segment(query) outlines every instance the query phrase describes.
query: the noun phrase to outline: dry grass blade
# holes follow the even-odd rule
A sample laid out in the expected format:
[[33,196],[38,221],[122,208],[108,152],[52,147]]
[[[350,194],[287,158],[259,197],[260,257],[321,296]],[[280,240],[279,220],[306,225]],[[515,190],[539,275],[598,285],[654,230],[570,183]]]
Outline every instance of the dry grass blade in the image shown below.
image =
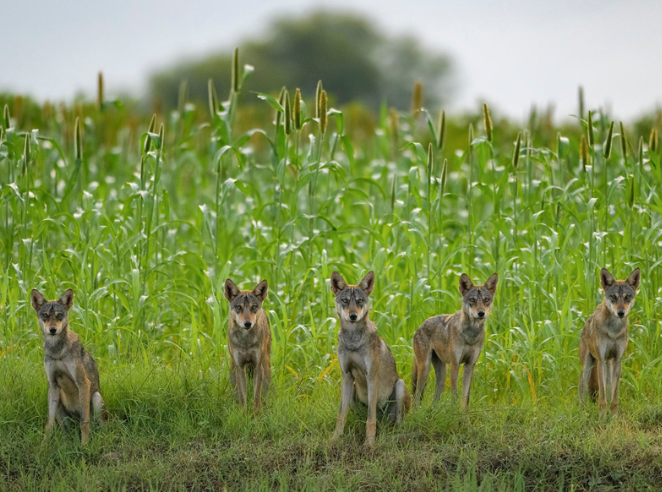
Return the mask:
[[605,149],[604,153],[606,160],[607,158],[608,160],[611,155],[613,139],[614,121],[612,121],[609,128],[606,141],[605,144]]
[[322,90],[320,97],[319,112],[319,124],[320,132],[323,136],[326,132],[328,121],[328,97],[326,91]]
[[483,105],[483,122],[484,128],[486,135],[487,140],[492,144],[493,134],[493,125],[491,117],[489,108],[486,102]]
[[437,147],[439,151],[443,150],[444,141],[445,137],[446,129],[446,116],[445,111],[441,110],[439,118],[438,132],[437,141]]

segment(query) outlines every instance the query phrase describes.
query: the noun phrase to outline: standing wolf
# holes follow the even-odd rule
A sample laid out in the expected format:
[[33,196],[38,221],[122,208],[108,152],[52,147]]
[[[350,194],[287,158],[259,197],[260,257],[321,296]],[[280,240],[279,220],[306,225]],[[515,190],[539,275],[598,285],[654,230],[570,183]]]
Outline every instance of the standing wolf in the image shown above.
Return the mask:
[[240,405],[246,409],[247,400],[247,372],[253,375],[254,391],[254,410],[258,411],[261,406],[263,397],[267,392],[270,384],[271,376],[270,358],[271,350],[271,332],[268,318],[261,306],[268,293],[268,284],[266,280],[262,280],[253,290],[240,291],[231,279],[227,279],[225,283],[225,296],[230,303],[229,317],[228,344],[230,355],[230,380]]
[[581,372],[579,382],[579,403],[584,404],[587,388],[592,399],[599,393],[599,409],[601,414],[605,414],[608,394],[610,392],[610,407],[613,414],[618,412],[618,394],[621,372],[622,358],[627,346],[628,338],[628,314],[634,304],[636,292],[640,284],[641,276],[640,269],[636,268],[624,281],[617,281],[606,268],[602,268],[600,275],[601,284],[604,291],[604,299],[586,323],[581,334],[580,353]]
[[465,273],[460,276],[459,289],[463,297],[462,309],[451,315],[439,315],[428,319],[416,330],[413,345],[415,355],[412,372],[412,389],[415,405],[420,404],[432,364],[436,373],[435,401],[439,399],[445,388],[446,366],[450,364],[450,377],[453,396],[457,395],[459,365],[464,363],[462,407],[468,408],[470,391],[474,368],[483,347],[485,331],[485,322],[491,310],[493,299],[497,288],[498,276],[495,272],[482,286],[475,286],[470,278]]
[[402,420],[404,412],[410,408],[410,398],[404,382],[398,375],[395,360],[387,344],[379,337],[376,326],[369,318],[369,297],[374,287],[374,274],[371,270],[357,286],[348,285],[338,272],[333,272],[331,279],[331,289],[336,298],[336,309],[340,319],[340,328],[338,342],[338,359],[343,376],[342,381],[341,402],[334,437],[339,438],[343,433],[347,414],[350,403],[357,400],[368,406],[368,413],[365,445],[370,446],[374,444],[376,429],[376,413],[378,408],[387,410],[392,423],[399,424]]
[[73,304],[74,293],[70,288],[56,301],[48,301],[37,289],[31,291],[31,303],[38,316],[38,320],[44,339],[44,363],[49,385],[48,394],[48,421],[44,441],[48,441],[52,434],[55,422],[62,425],[68,417],[79,421],[81,432],[81,441],[84,446],[90,439],[90,413],[100,416],[103,421],[107,420],[104,403],[100,393],[99,374],[93,359],[83,346],[77,334],[69,328],[68,313]]

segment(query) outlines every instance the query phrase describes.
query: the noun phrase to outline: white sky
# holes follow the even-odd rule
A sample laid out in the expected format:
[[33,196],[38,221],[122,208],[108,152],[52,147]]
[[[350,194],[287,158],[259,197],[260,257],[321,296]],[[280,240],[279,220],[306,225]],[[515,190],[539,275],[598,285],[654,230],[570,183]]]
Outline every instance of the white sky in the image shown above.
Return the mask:
[[274,16],[299,15],[321,7],[350,10],[365,14],[388,33],[417,35],[427,47],[448,51],[456,60],[457,78],[455,95],[449,109],[469,108],[484,97],[494,108],[515,117],[525,117],[532,103],[542,106],[555,102],[557,118],[576,113],[578,84],[584,85],[588,107],[610,104],[616,117],[629,119],[662,104],[662,0],[454,0],[276,0],[112,0],[108,1],[88,0],[2,0],[2,46],[0,50],[0,90],[8,89],[46,99],[70,99],[79,89],[94,95],[97,71],[103,70],[109,92],[125,88],[141,94],[149,71],[180,59],[234,46],[238,40],[257,37]]

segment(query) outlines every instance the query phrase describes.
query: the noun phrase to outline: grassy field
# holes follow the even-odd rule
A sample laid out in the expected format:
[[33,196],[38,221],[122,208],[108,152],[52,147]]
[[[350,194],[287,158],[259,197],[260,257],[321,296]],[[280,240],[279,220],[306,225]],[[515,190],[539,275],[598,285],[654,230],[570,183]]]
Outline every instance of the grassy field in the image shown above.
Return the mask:
[[[660,300],[662,173],[656,127],[625,126],[596,107],[558,128],[544,115],[535,115],[522,125],[484,113],[440,118],[423,109],[417,96],[411,112],[399,113],[384,106],[378,114],[353,106],[324,111],[321,93],[298,104],[294,92],[273,96],[243,93],[238,75],[228,101],[219,102],[212,84],[208,107],[187,102],[184,86],[179,107],[150,118],[100,93],[96,104],[42,105],[7,95],[0,141],[0,381],[0,488],[10,490],[183,490],[226,489],[565,490],[656,488],[662,474],[659,400],[662,395]],[[430,394],[396,431],[378,424],[377,446],[372,452],[362,448],[366,412],[351,412],[345,439],[329,443],[340,397],[340,374],[335,353],[338,326],[327,281],[334,269],[356,282],[371,268],[377,274],[370,315],[395,354],[401,376],[410,383],[413,332],[426,317],[459,309],[458,277],[464,271],[481,284],[493,271],[499,272],[499,284],[484,350],[475,374],[471,411],[467,417],[448,399],[432,407]],[[47,408],[40,336],[28,296],[33,287],[53,299],[68,287],[76,292],[71,324],[96,358],[111,418],[104,430],[94,426],[91,446],[81,450],[77,432],[58,432],[49,446],[40,446]],[[576,403],[579,331],[601,298],[597,272],[604,265],[619,279],[638,266],[644,276],[630,320],[630,340],[621,383],[622,416],[599,423],[595,407],[580,410]],[[265,304],[273,330],[272,389],[263,413],[246,417],[234,402],[228,379],[227,308],[222,286],[227,276],[246,289],[266,277],[271,288]]]

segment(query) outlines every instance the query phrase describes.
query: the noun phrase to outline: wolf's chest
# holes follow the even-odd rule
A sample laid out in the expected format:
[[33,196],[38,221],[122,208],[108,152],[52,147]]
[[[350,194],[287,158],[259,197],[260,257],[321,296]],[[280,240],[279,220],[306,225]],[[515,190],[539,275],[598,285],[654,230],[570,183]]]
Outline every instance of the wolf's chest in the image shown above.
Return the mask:
[[463,341],[468,345],[473,345],[477,344],[481,342],[484,335],[484,327],[481,326],[477,327],[471,326],[467,326],[462,329],[461,334]]
[[64,362],[60,360],[48,360],[45,364],[46,370],[50,381],[54,381],[58,388],[60,393],[60,401],[68,411],[74,413],[79,411],[79,392],[73,376]]
[[232,328],[230,331],[229,337],[232,344],[235,348],[248,349],[259,346],[260,342],[259,329],[257,325],[255,327],[248,329],[237,327]]
[[599,344],[598,349],[601,353],[602,359],[605,360],[616,359],[620,357],[625,350],[627,343],[627,337],[620,339],[614,339],[603,337]]

